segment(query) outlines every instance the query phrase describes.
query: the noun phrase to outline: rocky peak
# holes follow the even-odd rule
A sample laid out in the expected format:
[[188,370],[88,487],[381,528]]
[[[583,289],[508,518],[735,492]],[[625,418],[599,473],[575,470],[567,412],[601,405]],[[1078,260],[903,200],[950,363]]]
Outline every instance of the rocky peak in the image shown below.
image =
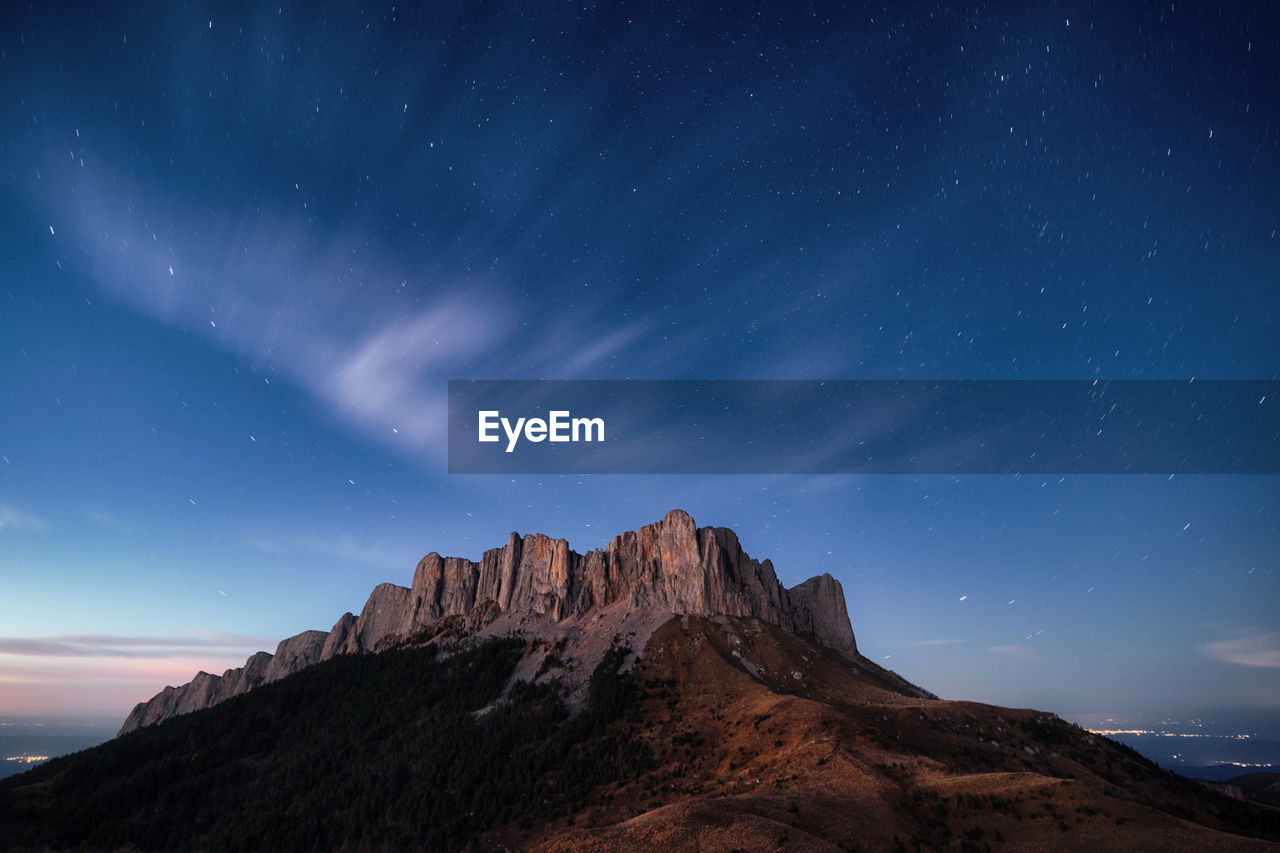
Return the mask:
[[133,710],[120,733],[220,701],[338,654],[374,652],[410,637],[446,618],[459,617],[474,630],[501,617],[512,623],[579,623],[605,608],[689,615],[751,617],[813,639],[852,659],[858,654],[840,582],[826,573],[788,589],[780,584],[771,561],[756,562],[744,550],[730,528],[698,527],[688,513],[674,508],[660,521],[614,537],[605,549],[576,554],[564,539],[511,533],[505,546],[486,551],[479,562],[429,553],[417,564],[410,588],[387,583],[376,586],[359,615],[344,614],[329,632],[309,631],[281,642],[274,656],[259,652],[243,667],[214,677],[203,673],[185,687],[169,688]]

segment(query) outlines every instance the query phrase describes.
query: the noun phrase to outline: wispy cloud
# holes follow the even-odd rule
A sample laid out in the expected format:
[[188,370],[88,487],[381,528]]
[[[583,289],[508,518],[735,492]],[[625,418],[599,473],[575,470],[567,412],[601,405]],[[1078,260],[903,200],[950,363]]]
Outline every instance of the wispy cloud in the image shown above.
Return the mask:
[[939,639],[921,640],[914,643],[915,646],[937,646],[959,644],[968,642],[968,640],[963,638],[949,638],[945,639]]
[[587,317],[575,317],[569,320],[561,322],[555,332],[555,337],[561,340],[571,340],[577,342],[572,351],[563,360],[556,354],[547,354],[538,375],[549,377],[587,378],[618,373],[618,357],[651,333],[651,324],[646,320],[632,321],[613,328],[595,328],[592,335],[582,336],[582,329],[596,327]]
[[494,316],[479,312],[474,302],[446,298],[413,317],[383,324],[341,354],[331,366],[320,365],[306,373],[307,382],[345,418],[385,443],[407,445],[419,453],[443,456],[447,426],[445,381],[469,359],[482,355],[502,328]]
[[1008,644],[1004,645],[994,645],[986,647],[986,651],[992,654],[999,655],[1021,660],[1028,660],[1037,657],[1036,653],[1029,646],[1014,644]]
[[0,637],[0,654],[28,657],[95,657],[166,658],[187,656],[194,649],[243,651],[274,647],[274,643],[263,638],[213,631],[180,636],[79,635],[63,635],[39,638],[29,637]]
[[[447,380],[490,368],[504,343],[509,352],[511,316],[503,307],[509,302],[482,278],[450,275],[447,271],[400,268],[358,224],[317,233],[304,217],[284,209],[223,210],[212,224],[130,176],[105,174],[85,184],[75,206],[62,213],[67,233],[79,239],[104,294],[156,320],[201,336],[244,359],[267,379],[283,378],[306,390],[326,406],[336,422],[405,453],[441,462],[446,456]],[[441,283],[430,297],[422,295],[424,279]],[[356,272],[353,259],[370,267]],[[299,292],[310,294],[300,309]],[[153,223],[167,223],[161,232]]]
[[47,527],[45,520],[32,514],[4,505],[0,505],[0,530],[41,531]]
[[1200,650],[1208,656],[1220,661],[1253,667],[1280,668],[1280,631],[1262,630],[1255,630],[1234,638],[1210,642],[1202,645]]

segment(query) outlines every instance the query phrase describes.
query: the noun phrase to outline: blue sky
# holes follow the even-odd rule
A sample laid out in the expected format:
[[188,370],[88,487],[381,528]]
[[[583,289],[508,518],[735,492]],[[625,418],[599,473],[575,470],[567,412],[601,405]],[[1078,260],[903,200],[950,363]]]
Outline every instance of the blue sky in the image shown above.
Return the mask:
[[218,671],[302,628],[327,628],[380,581],[406,582],[425,551],[476,557],[514,530],[564,536],[581,552],[682,506],[700,523],[734,527],[753,556],[772,558],[788,585],[825,570],[842,579],[862,651],[941,695],[1074,712],[1280,706],[1280,486],[1274,477],[458,477],[445,474],[445,382],[465,378],[774,378],[1277,379],[1280,141],[1275,25],[1250,8],[1038,6],[1022,10],[906,4],[891,11],[764,4],[732,13],[665,5],[336,9],[185,4],[134,12],[17,11],[0,26],[3,73],[0,356],[0,714],[122,718],[133,703],[202,669]]

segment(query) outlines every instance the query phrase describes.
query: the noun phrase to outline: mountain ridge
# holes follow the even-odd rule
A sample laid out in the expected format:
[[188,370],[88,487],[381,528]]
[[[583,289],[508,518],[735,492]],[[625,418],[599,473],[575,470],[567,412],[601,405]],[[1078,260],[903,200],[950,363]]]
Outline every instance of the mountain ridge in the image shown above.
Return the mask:
[[[221,702],[338,655],[374,652],[455,621],[473,634],[500,620],[503,629],[523,629],[532,624],[583,625],[610,615],[595,631],[636,623],[635,613],[652,613],[654,618],[640,620],[652,631],[668,614],[756,618],[793,633],[810,636],[853,661],[860,660],[841,584],[829,574],[818,575],[788,589],[780,583],[771,560],[756,561],[744,551],[734,530],[722,527],[697,527],[689,513],[673,508],[661,521],[615,536],[606,547],[579,554],[563,539],[511,532],[506,545],[485,551],[479,562],[430,552],[417,563],[409,588],[386,582],[375,586],[359,615],[344,613],[329,631],[309,630],[280,641],[274,654],[256,652],[243,665],[218,675],[200,672],[184,686],[169,686],[131,710],[118,735]],[[584,660],[586,672],[599,661]]]

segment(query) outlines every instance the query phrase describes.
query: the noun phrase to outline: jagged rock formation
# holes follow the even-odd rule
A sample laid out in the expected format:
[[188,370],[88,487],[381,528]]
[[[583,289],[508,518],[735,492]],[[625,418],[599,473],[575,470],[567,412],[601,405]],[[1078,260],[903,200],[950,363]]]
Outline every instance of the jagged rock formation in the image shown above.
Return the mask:
[[221,676],[200,672],[187,686],[168,687],[147,702],[138,704],[120,729],[120,734],[181,714],[209,706],[332,656],[376,651],[451,617],[463,617],[473,628],[504,614],[542,621],[580,620],[599,609],[620,604],[629,609],[712,616],[753,617],[796,634],[809,636],[852,659],[858,657],[841,584],[827,573],[788,589],[780,584],[770,560],[756,561],[744,552],[735,533],[727,528],[697,527],[686,512],[676,509],[659,522],[616,536],[606,548],[581,555],[571,550],[566,540],[511,532],[506,546],[487,551],[479,562],[431,553],[418,562],[410,588],[386,583],[376,586],[358,617],[346,612],[329,632],[308,631],[280,642],[274,656],[261,652]]

